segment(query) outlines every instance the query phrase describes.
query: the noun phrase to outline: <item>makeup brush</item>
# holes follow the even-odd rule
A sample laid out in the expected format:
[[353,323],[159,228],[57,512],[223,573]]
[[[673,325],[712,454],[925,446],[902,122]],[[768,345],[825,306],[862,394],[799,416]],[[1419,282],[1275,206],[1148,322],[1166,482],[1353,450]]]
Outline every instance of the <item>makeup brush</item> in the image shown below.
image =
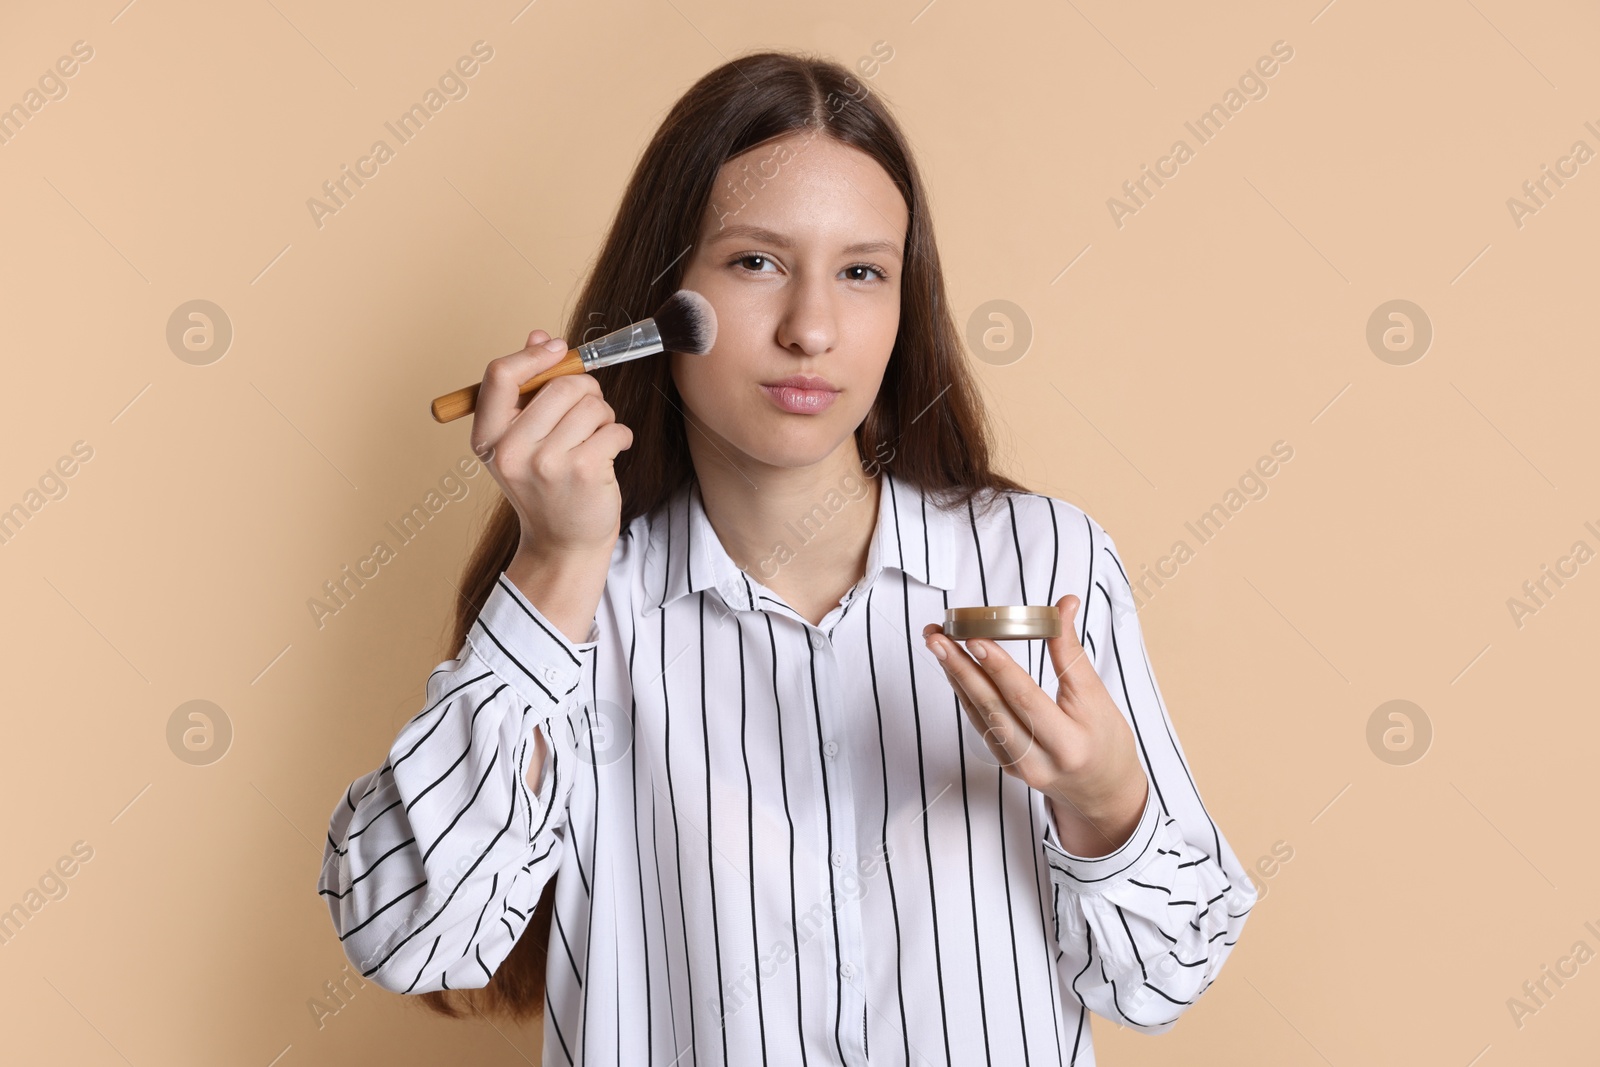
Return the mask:
[[[584,343],[569,352],[560,362],[523,383],[519,388],[519,396],[530,394],[550,380],[563,375],[589,372],[599,368],[666,351],[705,355],[714,346],[717,329],[716,315],[708,300],[694,290],[680,289],[665,301],[653,316]],[[432,413],[437,422],[446,423],[474,412],[480,386],[480,382],[433,399]]]

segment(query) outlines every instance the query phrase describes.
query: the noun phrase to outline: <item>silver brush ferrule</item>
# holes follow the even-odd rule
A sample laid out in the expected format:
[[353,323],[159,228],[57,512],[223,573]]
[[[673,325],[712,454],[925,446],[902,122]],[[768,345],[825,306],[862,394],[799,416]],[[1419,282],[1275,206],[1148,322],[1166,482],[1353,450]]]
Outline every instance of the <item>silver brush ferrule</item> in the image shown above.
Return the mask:
[[664,347],[654,318],[649,318],[581,344],[578,351],[586,372],[639,357],[662,352]]

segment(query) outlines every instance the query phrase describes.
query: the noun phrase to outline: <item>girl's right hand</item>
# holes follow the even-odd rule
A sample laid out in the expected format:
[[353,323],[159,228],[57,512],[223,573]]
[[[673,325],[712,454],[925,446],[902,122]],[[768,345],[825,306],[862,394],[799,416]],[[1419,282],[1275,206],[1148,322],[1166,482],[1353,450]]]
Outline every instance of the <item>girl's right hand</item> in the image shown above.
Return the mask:
[[550,561],[608,560],[620,532],[621,496],[613,465],[615,456],[633,443],[633,431],[617,421],[596,380],[588,373],[567,374],[544,383],[520,409],[519,385],[561,361],[568,354],[565,343],[535,329],[524,349],[489,362],[477,398],[470,440],[473,450],[489,469],[519,517],[522,532],[517,557]]

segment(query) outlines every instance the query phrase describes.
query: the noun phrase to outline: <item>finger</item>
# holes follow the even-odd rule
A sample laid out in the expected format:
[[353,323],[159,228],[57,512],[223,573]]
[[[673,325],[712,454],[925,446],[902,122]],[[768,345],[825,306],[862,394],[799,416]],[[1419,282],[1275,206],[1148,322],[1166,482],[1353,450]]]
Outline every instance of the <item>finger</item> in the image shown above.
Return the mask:
[[1024,719],[1030,732],[1037,733],[1042,729],[1049,730],[1053,716],[1060,714],[1060,708],[1024,668],[1017,664],[998,642],[975,638],[965,642],[979,668],[1004,701]]
[[609,406],[604,404],[599,385],[590,374],[577,373],[559,376],[540,386],[513,419],[497,446],[502,453],[514,460],[527,455],[557,431],[558,426],[574,411],[582,406],[587,425],[577,422],[560,439],[558,446],[564,450],[579,443],[600,424],[595,418],[603,421],[612,417]]
[[986,710],[975,696],[966,689],[961,682],[947,670],[946,677],[963,711],[1001,767],[1015,770],[1033,749],[1035,741],[1031,734],[1023,728],[1014,714],[996,696],[992,705]]
[[1085,691],[1091,680],[1098,679],[1093,663],[1079,640],[1076,621],[1082,601],[1076,595],[1068,594],[1058,599],[1056,606],[1061,622],[1061,636],[1046,640],[1047,649],[1053,665],[1058,685],[1058,701],[1061,696],[1075,696]]
[[[498,442],[519,414],[520,385],[559,361],[565,353],[564,343],[552,350],[531,341],[522,351],[492,360],[486,369],[475,404],[473,425],[470,437],[473,450],[481,456]],[[543,331],[534,331],[531,337]]]
[[584,443],[597,431],[604,426],[615,421],[614,413],[609,404],[596,392],[589,392],[577,399],[542,437],[541,447],[562,452],[571,451]]
[[621,423],[610,421],[596,430],[581,444],[572,450],[571,455],[574,464],[612,462],[620,452],[631,447],[634,439],[632,429]]
[[1024,707],[1014,707],[1007,702],[996,685],[966,651],[940,631],[925,638],[934,655],[945,652],[941,662],[950,681],[966,699],[975,726],[989,741],[992,735],[1003,742],[1005,751],[996,753],[1014,764],[1032,747],[1033,741],[1029,710]]

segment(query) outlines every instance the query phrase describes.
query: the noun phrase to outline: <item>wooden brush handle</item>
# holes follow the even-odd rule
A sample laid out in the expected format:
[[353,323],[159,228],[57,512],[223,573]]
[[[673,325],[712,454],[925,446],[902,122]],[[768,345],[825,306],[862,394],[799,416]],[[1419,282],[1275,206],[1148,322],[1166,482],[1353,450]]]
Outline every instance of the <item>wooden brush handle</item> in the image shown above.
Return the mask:
[[[446,423],[475,412],[478,394],[481,386],[481,381],[436,398],[432,402],[432,415],[438,423]],[[577,350],[571,350],[560,362],[523,383],[519,388],[519,396],[528,395],[553,378],[569,374],[584,373],[583,362]]]

